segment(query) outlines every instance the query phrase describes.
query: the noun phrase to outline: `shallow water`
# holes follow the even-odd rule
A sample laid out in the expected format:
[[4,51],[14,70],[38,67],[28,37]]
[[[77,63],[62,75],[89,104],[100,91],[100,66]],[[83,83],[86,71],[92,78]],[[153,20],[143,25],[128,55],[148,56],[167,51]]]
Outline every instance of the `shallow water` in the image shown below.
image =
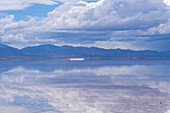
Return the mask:
[[170,60],[91,60],[79,61],[57,60],[0,60],[0,113],[170,113]]

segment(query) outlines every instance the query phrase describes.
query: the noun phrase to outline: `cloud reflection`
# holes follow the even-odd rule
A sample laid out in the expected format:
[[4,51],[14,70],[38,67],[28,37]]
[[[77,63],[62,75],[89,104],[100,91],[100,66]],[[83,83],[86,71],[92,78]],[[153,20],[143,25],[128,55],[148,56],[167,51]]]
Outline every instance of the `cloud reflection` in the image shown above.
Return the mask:
[[[14,68],[5,72],[0,73],[0,97],[6,101],[7,105],[21,107],[30,110],[30,112],[49,113],[53,112],[74,113],[111,113],[115,112],[126,113],[148,113],[167,113],[170,108],[170,103],[169,98],[170,92],[169,88],[170,86],[169,67],[170,65],[166,63],[148,64],[137,65],[136,63],[129,65],[119,65],[111,64],[107,65],[103,63],[103,65],[89,66],[84,66],[74,67],[69,69],[64,67],[56,66],[54,71],[46,72],[39,70],[41,68],[27,68],[30,66],[21,65]],[[4,109],[2,105],[0,103],[0,109]],[[38,67],[46,64],[41,63]]]

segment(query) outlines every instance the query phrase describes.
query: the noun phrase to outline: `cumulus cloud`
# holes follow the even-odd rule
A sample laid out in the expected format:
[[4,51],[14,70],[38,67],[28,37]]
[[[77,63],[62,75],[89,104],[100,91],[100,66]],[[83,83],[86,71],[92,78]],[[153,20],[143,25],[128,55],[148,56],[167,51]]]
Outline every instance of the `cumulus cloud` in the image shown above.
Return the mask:
[[[41,19],[37,20],[33,18],[28,21],[20,21],[16,22],[14,16],[9,16],[0,20],[0,25],[2,29],[0,31],[0,38],[1,42],[7,43],[15,46],[20,42],[19,46],[21,47],[29,45],[33,45],[49,43],[61,45],[61,44],[84,45],[88,46],[91,44],[95,45],[101,41],[106,44],[101,47],[108,48],[106,43],[112,40],[116,46],[124,49],[146,49],[146,47],[138,47],[137,44],[135,45],[136,42],[127,42],[131,40],[145,41],[158,38],[153,38],[152,35],[169,34],[169,27],[170,19],[169,21],[170,12],[170,8],[164,3],[168,3],[166,1],[158,0],[121,0],[102,0],[94,2],[90,2],[77,0],[70,0],[72,1],[63,0],[62,2],[63,4],[56,8],[52,11],[48,13],[48,17]],[[47,4],[52,5],[55,1],[47,0],[43,2],[38,0],[36,1],[32,1],[26,2],[31,4],[36,2],[37,3]],[[96,35],[92,33],[96,31]],[[151,49],[155,49],[154,47],[150,47]],[[104,34],[100,35],[102,31]],[[87,42],[89,44],[83,44]],[[168,40],[170,38],[165,38]]]
[[155,1],[151,0],[144,0],[146,1],[140,0],[132,0],[128,1],[122,0],[101,0],[95,3],[79,2],[75,5],[71,7],[63,13],[60,13],[60,9],[59,11],[57,7],[53,12],[48,13],[49,16],[46,21],[48,21],[48,24],[52,23],[51,24],[54,28],[63,29],[76,29],[105,30],[120,30],[129,29],[127,30],[134,29],[143,29],[148,28],[159,25],[161,23],[163,23],[167,21],[168,14],[165,8],[166,7],[162,0]]
[[169,7],[170,3],[170,0],[164,0],[164,3],[168,5]]

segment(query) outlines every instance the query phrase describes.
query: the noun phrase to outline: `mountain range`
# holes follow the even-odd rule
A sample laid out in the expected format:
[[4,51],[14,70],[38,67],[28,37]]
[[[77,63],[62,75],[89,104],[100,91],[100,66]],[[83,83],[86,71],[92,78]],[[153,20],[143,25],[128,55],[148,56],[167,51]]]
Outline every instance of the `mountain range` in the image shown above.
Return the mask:
[[87,58],[170,58],[170,51],[161,51],[163,52],[148,50],[136,51],[132,50],[114,49],[105,49],[94,47],[89,47],[91,48],[85,47],[81,47],[63,46],[57,46],[49,44],[45,45],[36,46],[23,48],[24,49],[19,49],[8,46],[9,45],[0,44],[0,58],[70,58],[74,57],[76,58],[80,57]]

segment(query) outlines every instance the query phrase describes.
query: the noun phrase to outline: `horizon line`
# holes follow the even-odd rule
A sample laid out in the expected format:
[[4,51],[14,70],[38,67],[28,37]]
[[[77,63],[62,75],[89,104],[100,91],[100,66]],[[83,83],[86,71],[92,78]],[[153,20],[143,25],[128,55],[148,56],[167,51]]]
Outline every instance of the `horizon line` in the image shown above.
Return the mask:
[[69,60],[73,58],[74,59],[79,58],[83,58],[85,60],[101,60],[99,59],[104,60],[108,60],[106,59],[111,60],[141,60],[139,59],[144,60],[153,60],[151,59],[156,60],[164,60],[165,59],[170,60],[170,57],[148,57],[140,58],[136,57],[122,58],[90,58],[76,57],[66,57],[62,58],[63,57],[58,58],[60,57],[56,58],[58,57],[50,58],[46,57],[48,58],[43,57],[45,58],[41,57],[36,57],[38,58],[0,58],[0,60],[63,60],[61,59],[65,60],[63,59],[68,60]]
[[123,48],[118,48],[120,47],[114,48],[108,48],[93,46],[89,46],[77,45],[79,46],[69,45],[67,44],[63,45],[49,44],[51,43],[47,44],[43,44],[30,46],[21,47],[21,48],[13,46],[12,46],[9,44],[0,43],[0,44],[8,46],[16,49],[21,50],[26,48],[30,48],[42,46],[50,45],[58,47],[64,47],[65,46],[77,48],[76,47],[92,48],[95,48],[107,50],[124,50],[139,51],[152,51],[163,52],[170,51],[170,50],[163,50],[149,49],[137,49]]

